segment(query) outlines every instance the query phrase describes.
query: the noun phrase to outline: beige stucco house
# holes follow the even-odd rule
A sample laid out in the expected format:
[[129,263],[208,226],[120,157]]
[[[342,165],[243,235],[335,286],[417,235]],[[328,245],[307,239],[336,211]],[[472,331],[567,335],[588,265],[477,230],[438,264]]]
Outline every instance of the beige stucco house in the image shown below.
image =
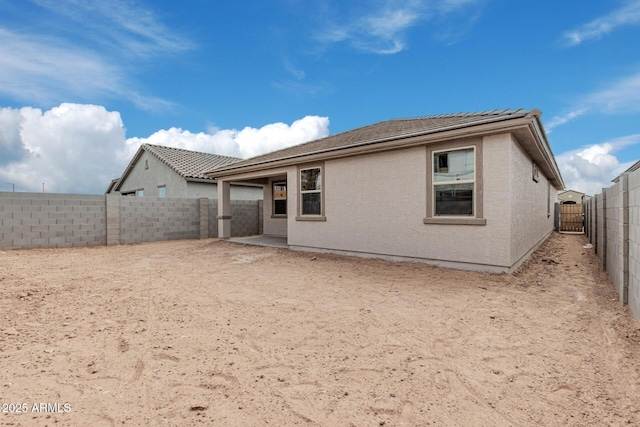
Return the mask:
[[541,111],[520,109],[443,115],[385,121],[221,167],[206,174],[218,179],[218,229],[220,238],[231,238],[230,182],[243,182],[262,185],[264,190],[264,234],[285,237],[290,248],[296,250],[329,252],[395,260],[413,260],[441,266],[495,272],[513,272],[553,231],[553,208],[558,192],[564,185],[540,119]]
[[560,191],[558,194],[558,202],[561,204],[582,204],[585,194],[574,190],[568,190],[564,191]]
[[[195,198],[204,197],[216,199],[218,194],[217,187],[217,180],[207,176],[203,173],[215,168],[242,160],[237,158],[171,147],[149,144],[142,144],[139,148],[120,178],[114,179],[109,185],[105,194],[120,194],[128,196],[144,196],[182,198]],[[262,187],[247,183],[242,183],[232,186],[232,200],[261,200],[263,193]]]

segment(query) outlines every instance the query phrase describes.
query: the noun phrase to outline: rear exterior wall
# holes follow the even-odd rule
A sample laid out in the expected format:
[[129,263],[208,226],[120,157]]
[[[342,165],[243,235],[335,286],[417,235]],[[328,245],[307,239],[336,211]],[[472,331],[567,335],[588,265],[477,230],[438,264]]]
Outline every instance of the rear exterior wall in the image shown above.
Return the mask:
[[[511,223],[508,218],[511,211],[511,169],[506,154],[511,152],[515,143],[509,133],[485,138],[482,142],[483,207],[487,225],[461,225],[425,224],[426,200],[431,191],[427,187],[427,150],[425,146],[326,161],[324,165],[324,189],[326,221],[297,221],[290,216],[288,222],[288,243],[293,249],[327,251],[393,259],[411,259],[437,265],[459,268],[500,272],[509,272],[517,255],[512,255]],[[519,251],[525,253],[542,238],[543,230],[538,230],[533,239],[529,235],[515,240],[524,248]],[[289,179],[289,194],[295,207],[298,195],[296,180]],[[533,203],[544,205],[539,209],[546,209],[546,198]],[[443,144],[437,147],[446,149],[447,145]],[[554,225],[549,218],[550,230]]]

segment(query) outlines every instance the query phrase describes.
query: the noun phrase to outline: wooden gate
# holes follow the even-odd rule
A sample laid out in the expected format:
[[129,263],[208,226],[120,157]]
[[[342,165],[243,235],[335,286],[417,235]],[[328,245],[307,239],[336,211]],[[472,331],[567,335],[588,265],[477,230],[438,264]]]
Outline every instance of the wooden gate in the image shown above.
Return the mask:
[[560,231],[571,232],[583,232],[583,204],[561,204],[560,207]]

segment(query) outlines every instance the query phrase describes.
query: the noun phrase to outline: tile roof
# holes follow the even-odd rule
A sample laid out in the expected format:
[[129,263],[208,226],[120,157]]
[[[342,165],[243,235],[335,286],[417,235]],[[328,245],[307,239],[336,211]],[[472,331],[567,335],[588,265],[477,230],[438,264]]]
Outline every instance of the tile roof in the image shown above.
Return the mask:
[[145,151],[157,158],[182,177],[188,180],[192,179],[214,181],[216,179],[205,175],[205,172],[242,160],[238,158],[187,150],[178,148],[155,145],[146,143],[141,145],[122,175],[117,181],[114,187],[114,181],[110,184],[107,192],[121,190],[121,186],[140,158]]
[[317,153],[338,150],[356,146],[372,144],[387,141],[434,133],[486,123],[522,117],[532,114],[540,114],[539,110],[517,109],[506,109],[466,113],[443,114],[413,118],[394,119],[377,123],[287,148],[272,152],[218,168],[215,172],[291,158]]
[[148,144],[144,144],[140,147],[153,155],[184,178],[211,179],[203,173],[217,168],[226,165],[240,161],[241,159],[237,158],[187,150],[178,148]]

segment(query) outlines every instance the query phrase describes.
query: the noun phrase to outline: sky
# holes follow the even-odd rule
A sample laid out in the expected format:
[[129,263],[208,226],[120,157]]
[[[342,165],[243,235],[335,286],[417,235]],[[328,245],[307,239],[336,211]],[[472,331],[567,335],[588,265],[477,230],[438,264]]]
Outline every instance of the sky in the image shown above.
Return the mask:
[[201,0],[169,1],[159,0],[0,0],[0,191],[103,194],[111,180],[120,176],[141,144],[150,143],[245,158],[389,119],[510,108],[539,108],[543,113],[542,120],[567,188],[595,195],[640,157],[640,0],[583,1],[579,0],[522,2],[510,0],[383,0],[361,1],[319,0],[255,0],[224,2]]

